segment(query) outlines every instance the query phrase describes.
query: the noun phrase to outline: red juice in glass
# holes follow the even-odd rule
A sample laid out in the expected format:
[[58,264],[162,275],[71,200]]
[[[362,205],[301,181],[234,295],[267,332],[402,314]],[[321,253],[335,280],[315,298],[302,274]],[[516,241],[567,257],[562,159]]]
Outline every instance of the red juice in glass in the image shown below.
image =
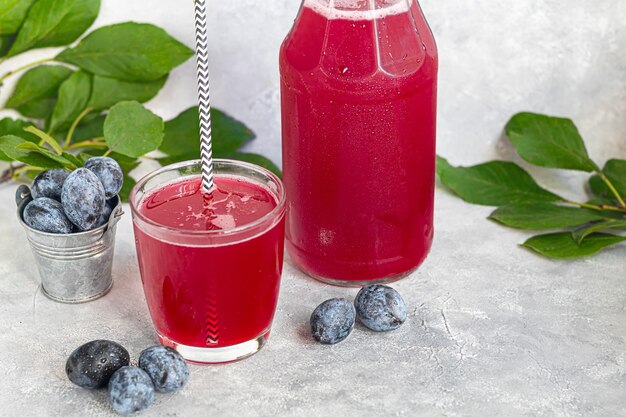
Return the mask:
[[[201,179],[197,172],[168,167],[137,186],[138,194],[132,198],[136,244],[144,291],[151,316],[161,342],[178,350],[189,361],[204,363],[226,362],[242,358],[257,351],[265,342],[270,330],[278,298],[283,256],[284,224],[284,200],[281,196],[282,188],[277,178],[257,167],[251,176],[244,170],[254,166],[237,162],[215,161],[215,187],[210,199],[205,199],[201,189]],[[199,171],[199,164],[191,166]]]
[[435,41],[417,2],[413,0],[305,0],[293,27],[282,46],[280,56],[282,111],[284,181],[288,197],[286,236],[289,253],[299,268],[316,278],[332,284],[349,286],[398,280],[415,270],[427,256],[432,243],[435,170],[436,98],[438,61]]

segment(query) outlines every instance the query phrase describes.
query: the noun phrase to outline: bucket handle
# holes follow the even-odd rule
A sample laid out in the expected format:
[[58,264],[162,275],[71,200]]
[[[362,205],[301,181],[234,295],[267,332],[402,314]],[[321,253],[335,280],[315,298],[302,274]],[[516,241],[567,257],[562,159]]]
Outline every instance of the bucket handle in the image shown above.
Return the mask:
[[30,199],[32,198],[30,189],[27,185],[21,184],[16,191],[15,198],[16,203],[18,207],[25,201]]
[[120,204],[118,204],[111,215],[111,216],[102,235],[102,238],[110,231],[112,227],[116,225],[120,220],[123,215],[125,214]]

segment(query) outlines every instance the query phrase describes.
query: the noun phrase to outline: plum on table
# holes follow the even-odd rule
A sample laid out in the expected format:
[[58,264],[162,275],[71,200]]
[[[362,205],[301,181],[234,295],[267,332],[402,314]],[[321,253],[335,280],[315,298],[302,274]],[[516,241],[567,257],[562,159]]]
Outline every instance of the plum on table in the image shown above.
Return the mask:
[[406,303],[400,294],[394,289],[388,286],[382,285],[372,285],[362,288],[359,292],[355,300],[355,306],[359,320],[364,325],[368,328],[375,331],[381,332],[393,330],[398,328],[406,321],[408,313]]
[[314,339],[323,344],[336,344],[346,339],[350,334],[354,328],[356,315],[354,306],[348,300],[341,298],[335,298],[326,301],[319,305],[313,312],[310,319],[311,330]]
[[124,366],[129,365],[130,359],[129,352],[122,346],[114,342],[106,340],[95,340],[81,346],[72,352],[66,363],[66,373],[70,381],[81,387],[89,389],[94,389],[106,387],[111,377],[116,371]]
[[147,373],[139,367],[131,366],[125,366],[116,371],[111,378],[108,385],[109,398],[112,406],[119,414],[126,416],[143,411],[150,407],[155,401],[155,391],[153,383],[151,379]]
[[139,358],[139,367],[143,369],[151,378],[157,391],[168,393],[176,391],[184,386],[187,382],[189,378],[189,369],[183,357],[175,350],[169,347],[159,345],[151,347],[143,351]]

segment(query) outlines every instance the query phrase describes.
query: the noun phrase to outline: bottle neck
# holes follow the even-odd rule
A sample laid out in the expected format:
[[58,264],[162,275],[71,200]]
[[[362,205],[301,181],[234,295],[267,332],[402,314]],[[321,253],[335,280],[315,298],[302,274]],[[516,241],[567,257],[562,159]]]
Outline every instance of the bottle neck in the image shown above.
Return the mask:
[[373,20],[383,18],[387,16],[405,13],[409,11],[412,5],[416,0],[304,0],[303,7],[307,7],[330,19],[365,20]]
[[327,9],[327,10],[363,12],[375,11],[387,9],[404,8],[408,9],[414,0],[304,0],[304,3],[309,5]]

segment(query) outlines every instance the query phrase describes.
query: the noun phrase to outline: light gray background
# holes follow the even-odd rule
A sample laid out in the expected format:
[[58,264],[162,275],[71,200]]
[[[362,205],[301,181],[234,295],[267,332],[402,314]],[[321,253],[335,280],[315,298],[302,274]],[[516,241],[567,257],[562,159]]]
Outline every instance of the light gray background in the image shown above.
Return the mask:
[[[409,322],[395,333],[379,335],[357,328],[349,340],[331,348],[311,343],[305,326],[311,311],[323,299],[338,296],[353,297],[356,291],[327,287],[303,277],[287,260],[280,303],[271,342],[262,353],[242,363],[210,368],[194,367],[191,385],[178,395],[160,396],[157,404],[146,416],[255,415],[540,416],[626,416],[626,264],[623,246],[575,263],[547,261],[514,246],[526,239],[526,233],[505,229],[484,220],[491,209],[467,205],[438,188],[436,238],[432,254],[417,274],[397,285],[411,306]],[[502,127],[515,111],[530,110],[575,118],[592,155],[599,164],[611,156],[626,158],[626,4],[623,0],[502,0],[424,0],[422,4],[437,39],[441,57],[439,131],[439,152],[457,164],[472,164],[495,158],[515,158],[510,146],[502,138]],[[63,376],[64,359],[73,348],[88,340],[105,337],[124,342],[135,356],[155,340],[141,291],[129,215],[120,223],[113,293],[88,305],[70,306],[53,303],[37,292],[38,280],[23,232],[14,220],[13,185],[0,186],[0,239],[0,416],[112,416],[103,394],[86,392],[70,385]],[[278,49],[298,9],[299,0],[231,0],[210,2],[211,61],[214,104],[247,123],[260,137],[248,148],[280,162]],[[193,45],[192,2],[168,0],[105,0],[97,26],[128,20],[155,22],[189,45]],[[174,72],[164,92],[148,106],[167,119],[194,104],[194,67],[191,61]],[[571,198],[584,199],[583,175],[532,168],[540,182]],[[50,50],[29,53],[0,67],[1,72],[55,52]],[[10,82],[0,98],[5,100]]]

